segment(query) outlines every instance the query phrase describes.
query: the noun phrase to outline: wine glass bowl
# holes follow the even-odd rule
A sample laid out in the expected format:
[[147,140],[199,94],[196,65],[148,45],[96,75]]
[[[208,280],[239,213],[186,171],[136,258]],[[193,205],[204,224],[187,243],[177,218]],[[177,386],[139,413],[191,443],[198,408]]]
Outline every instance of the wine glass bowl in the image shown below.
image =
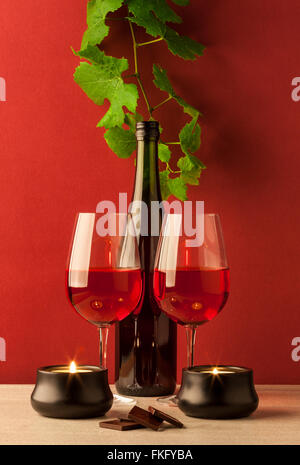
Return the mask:
[[183,230],[183,218],[181,214],[167,214],[164,218],[156,257],[153,284],[155,298],[162,311],[172,320],[186,328],[188,345],[188,367],[194,366],[194,352],[195,332],[197,327],[213,319],[223,308],[228,298],[229,292],[229,270],[226,256],[220,219],[217,214],[203,214],[200,224],[201,231],[199,235],[202,239],[194,242]]
[[106,352],[108,329],[112,324],[125,318],[131,313],[138,310],[143,290],[143,280],[135,231],[133,221],[130,214],[115,214],[107,216],[108,229],[102,215],[94,213],[79,213],[76,220],[66,275],[66,284],[70,303],[82,317],[99,328],[100,338],[100,367],[106,367]]

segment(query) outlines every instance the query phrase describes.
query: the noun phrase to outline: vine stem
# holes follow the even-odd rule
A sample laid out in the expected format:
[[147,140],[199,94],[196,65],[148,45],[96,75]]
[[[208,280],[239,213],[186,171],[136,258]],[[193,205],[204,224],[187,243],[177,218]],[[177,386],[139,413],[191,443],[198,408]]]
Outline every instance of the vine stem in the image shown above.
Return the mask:
[[133,27],[130,20],[128,20],[132,38],[133,43],[134,61],[135,72],[135,76],[139,85],[145,101],[150,117],[151,120],[152,118],[152,112],[153,110],[150,104],[148,99],[142,82],[139,73],[138,67],[137,50],[137,44],[135,36]]
[[136,41],[134,32],[133,27],[130,21],[131,20],[128,20],[131,33],[133,43],[134,61],[135,71],[135,75],[139,74],[138,73],[138,67],[137,56],[137,52]]
[[153,107],[152,111],[156,110],[157,109],[169,101],[174,97],[170,96],[157,105]]
[[168,162],[166,162],[167,169],[173,174],[177,174],[182,172],[181,170],[177,170],[177,171],[172,170]]
[[137,47],[139,47],[151,44],[162,41],[164,39],[161,37],[150,41],[149,41],[141,43],[137,43],[137,45],[136,43]]

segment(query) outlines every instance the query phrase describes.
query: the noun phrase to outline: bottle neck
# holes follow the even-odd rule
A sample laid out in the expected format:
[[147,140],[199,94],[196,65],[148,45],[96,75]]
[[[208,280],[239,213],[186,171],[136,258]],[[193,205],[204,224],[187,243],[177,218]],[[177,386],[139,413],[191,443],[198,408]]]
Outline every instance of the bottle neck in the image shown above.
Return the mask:
[[160,202],[162,200],[161,196],[159,176],[158,157],[158,140],[145,139],[143,140],[137,140],[136,172],[135,179],[135,185],[133,197],[133,201],[141,200],[148,204],[150,201],[155,200]]

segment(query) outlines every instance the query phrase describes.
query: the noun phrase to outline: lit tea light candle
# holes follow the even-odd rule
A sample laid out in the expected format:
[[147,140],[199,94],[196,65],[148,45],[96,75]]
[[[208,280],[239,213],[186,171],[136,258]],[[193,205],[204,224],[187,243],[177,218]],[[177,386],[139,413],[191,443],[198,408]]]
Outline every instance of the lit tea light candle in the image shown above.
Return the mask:
[[191,370],[198,373],[205,374],[209,374],[213,375],[218,376],[225,374],[229,374],[233,375],[237,373],[241,373],[246,370],[245,369],[241,367],[217,366],[215,367],[211,366],[200,366],[196,367],[193,367]]
[[235,373],[235,371],[224,370],[222,369],[220,370],[216,367],[211,370],[205,370],[201,371],[201,373],[205,373],[214,375],[229,374]]
[[76,373],[77,371],[77,367],[75,362],[73,361],[72,361],[69,368],[70,373]]
[[88,365],[76,365],[75,361],[71,361],[70,365],[57,365],[42,367],[37,370],[37,378],[35,387],[31,397],[32,407],[39,413],[45,416],[57,418],[85,418],[102,416],[111,408],[113,401],[113,396],[109,387],[108,380],[108,373],[107,369]]
[[[77,367],[76,363],[73,361],[72,361],[69,366],[59,366],[49,367],[48,370],[54,373],[68,373],[73,374],[86,373],[94,371],[93,369],[83,366],[81,366]],[[98,370],[98,368],[95,369]]]
[[218,366],[210,365],[199,365],[183,369],[181,386],[178,395],[178,407],[187,415],[192,417],[218,419],[246,417],[256,410],[258,404],[258,398],[253,381],[253,372],[251,368],[223,365]]

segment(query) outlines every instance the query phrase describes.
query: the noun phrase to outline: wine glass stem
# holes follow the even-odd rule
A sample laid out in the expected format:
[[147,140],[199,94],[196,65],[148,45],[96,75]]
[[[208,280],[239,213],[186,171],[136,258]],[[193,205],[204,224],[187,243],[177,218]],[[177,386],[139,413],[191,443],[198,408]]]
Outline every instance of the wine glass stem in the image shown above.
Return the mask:
[[137,359],[137,344],[138,332],[138,328],[137,323],[138,325],[137,317],[134,317],[134,357],[133,366],[134,374],[133,372],[134,378],[133,384],[136,385],[137,385],[137,375],[136,371]]
[[192,325],[185,325],[187,340],[187,358],[188,368],[192,367],[194,364],[194,349],[196,333],[196,326]]
[[159,379],[158,366],[159,358],[158,360],[159,355],[158,346],[158,318],[156,314],[154,317],[154,335],[155,353],[155,372],[156,370],[155,377],[155,384],[159,384]]
[[100,368],[106,368],[107,350],[107,341],[108,337],[109,325],[105,325],[107,326],[102,326],[98,328],[99,330],[99,346],[100,364]]

